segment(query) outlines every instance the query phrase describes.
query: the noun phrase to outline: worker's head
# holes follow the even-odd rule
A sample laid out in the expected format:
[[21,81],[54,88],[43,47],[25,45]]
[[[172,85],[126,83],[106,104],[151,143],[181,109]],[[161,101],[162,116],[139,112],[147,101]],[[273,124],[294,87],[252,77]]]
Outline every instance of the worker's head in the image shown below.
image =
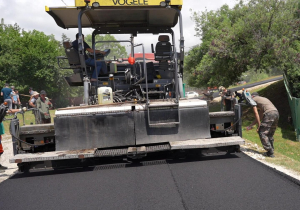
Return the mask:
[[5,87],[9,87],[9,83],[5,83]]
[[[76,34],[76,38],[78,41],[79,37],[79,33]],[[84,39],[84,34],[82,34],[82,38]]]
[[16,88],[13,86],[11,86],[11,89],[14,90]]
[[258,96],[260,95],[256,92],[254,92],[251,94],[252,98],[253,98],[257,96]]
[[18,94],[18,90],[15,90],[15,93]]
[[41,90],[40,95],[41,98],[44,99],[45,99],[46,95],[46,91],[45,90]]
[[34,91],[32,95],[33,95],[33,97],[37,99],[39,97],[39,93],[35,91]]
[[29,87],[29,93],[34,89],[31,87]]
[[220,86],[218,89],[219,91],[219,95],[223,95],[226,94],[227,90],[224,86]]

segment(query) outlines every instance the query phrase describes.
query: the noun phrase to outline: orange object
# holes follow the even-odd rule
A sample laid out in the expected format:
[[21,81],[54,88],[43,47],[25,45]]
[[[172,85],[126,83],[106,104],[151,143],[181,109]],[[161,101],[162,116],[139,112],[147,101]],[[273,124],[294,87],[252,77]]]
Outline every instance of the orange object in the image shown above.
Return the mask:
[[2,138],[1,134],[0,136],[0,155],[4,152],[1,142]]
[[131,57],[130,58],[129,56],[128,61],[132,66],[135,62],[135,58]]

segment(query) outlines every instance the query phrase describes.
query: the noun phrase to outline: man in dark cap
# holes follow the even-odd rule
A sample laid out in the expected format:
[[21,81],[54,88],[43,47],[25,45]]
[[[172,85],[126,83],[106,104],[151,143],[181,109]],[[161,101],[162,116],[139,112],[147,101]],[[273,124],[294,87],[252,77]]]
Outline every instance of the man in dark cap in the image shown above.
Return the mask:
[[35,91],[34,91],[32,87],[29,87],[29,93],[31,97]]
[[49,110],[50,109],[52,108],[52,104],[46,96],[46,91],[42,90],[40,93],[40,98],[37,99],[36,104],[36,108],[39,109],[39,110],[41,114],[41,118],[42,124],[49,123],[51,123],[51,118]]
[[[250,130],[256,124],[258,124],[257,132],[258,132],[261,142],[265,150],[267,151],[265,155],[269,157],[274,157],[274,140],[273,136],[275,132],[278,122],[279,118],[279,114],[277,109],[276,108],[270,100],[264,97],[258,96],[260,95],[256,92],[255,92],[251,94],[252,98],[257,104],[256,106],[253,106],[253,110],[255,115],[255,119],[247,128],[247,130]],[[258,110],[259,108],[259,112],[258,114]]]

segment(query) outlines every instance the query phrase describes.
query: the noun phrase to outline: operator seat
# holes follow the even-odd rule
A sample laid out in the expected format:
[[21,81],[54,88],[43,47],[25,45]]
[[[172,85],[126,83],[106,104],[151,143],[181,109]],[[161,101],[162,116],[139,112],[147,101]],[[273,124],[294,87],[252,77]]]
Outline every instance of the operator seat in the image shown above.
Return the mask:
[[[80,70],[81,68],[81,66],[78,52],[77,50],[73,48],[72,43],[68,42],[63,42],[63,47],[64,45],[66,55],[70,66],[70,68],[74,70],[74,73],[77,69]],[[94,66],[88,66],[87,64],[87,69],[89,74],[91,74],[92,70],[93,70]]]
[[156,44],[155,51],[155,61],[159,61],[159,69],[164,70],[168,70],[168,61],[171,60],[172,51],[172,47],[170,42],[169,41],[169,36],[167,35],[161,35],[158,37],[158,41],[160,41]]

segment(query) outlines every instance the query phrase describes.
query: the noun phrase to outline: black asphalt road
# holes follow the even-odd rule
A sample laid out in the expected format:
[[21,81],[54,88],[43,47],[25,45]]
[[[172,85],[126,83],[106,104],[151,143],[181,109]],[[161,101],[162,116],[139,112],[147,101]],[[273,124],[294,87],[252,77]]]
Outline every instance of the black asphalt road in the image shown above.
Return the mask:
[[[232,88],[229,89],[234,92],[237,91],[242,90],[244,87],[245,89],[257,86],[263,84],[274,81],[277,81],[283,79],[283,76],[280,76],[270,79],[254,83],[250,84],[243,85],[238,87]],[[220,96],[219,93],[220,92],[214,92],[213,97],[215,98]]]
[[300,183],[285,176],[241,153],[240,153],[228,156],[217,154],[200,158],[194,158],[174,161],[165,158],[157,160],[146,160],[139,164],[117,163],[85,169],[74,169],[58,171],[38,172],[31,173],[30,175],[18,174],[0,184],[0,209],[6,210],[47,209],[99,209],[103,210],[110,209],[157,209],[161,210],[194,209],[241,209],[246,210],[259,209],[282,210],[293,209],[298,210],[300,206]]

